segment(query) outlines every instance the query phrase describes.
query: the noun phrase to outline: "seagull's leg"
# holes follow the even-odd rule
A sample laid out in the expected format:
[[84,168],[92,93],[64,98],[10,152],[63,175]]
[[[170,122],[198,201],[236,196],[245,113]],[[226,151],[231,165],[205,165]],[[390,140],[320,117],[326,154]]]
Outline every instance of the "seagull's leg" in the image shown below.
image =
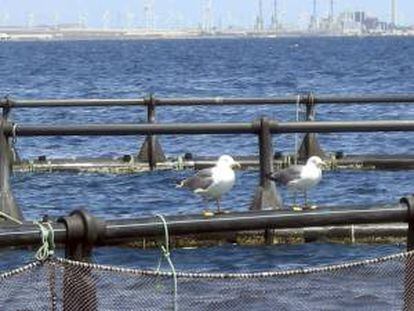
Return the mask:
[[209,209],[209,202],[207,198],[203,198],[203,202],[205,205],[205,209],[203,211],[203,215],[207,217],[209,217],[213,216],[213,214]]
[[220,204],[220,199],[218,198],[216,199],[217,205],[217,213],[220,214],[221,213]]
[[306,208],[308,206],[307,199],[307,191],[305,188],[304,192],[305,206]]
[[294,207],[298,206],[297,205],[297,192],[298,191],[294,190]]
[[302,209],[302,207],[301,206],[297,204],[298,191],[299,190],[295,189],[293,191],[294,198],[293,199],[293,205],[292,207],[293,211],[301,211]]

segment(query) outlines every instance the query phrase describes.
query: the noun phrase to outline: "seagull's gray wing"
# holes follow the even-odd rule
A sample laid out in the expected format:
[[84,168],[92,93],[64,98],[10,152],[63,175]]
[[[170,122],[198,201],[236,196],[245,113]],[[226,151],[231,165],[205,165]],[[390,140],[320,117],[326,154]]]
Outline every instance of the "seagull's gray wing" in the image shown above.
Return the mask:
[[201,170],[195,175],[188,178],[181,182],[180,186],[192,190],[201,189],[205,190],[206,189],[214,182],[213,177],[213,173],[212,168],[208,168]]
[[283,185],[287,185],[290,182],[296,179],[300,179],[302,170],[304,166],[302,165],[294,165],[282,170],[280,170],[270,175],[269,178]]

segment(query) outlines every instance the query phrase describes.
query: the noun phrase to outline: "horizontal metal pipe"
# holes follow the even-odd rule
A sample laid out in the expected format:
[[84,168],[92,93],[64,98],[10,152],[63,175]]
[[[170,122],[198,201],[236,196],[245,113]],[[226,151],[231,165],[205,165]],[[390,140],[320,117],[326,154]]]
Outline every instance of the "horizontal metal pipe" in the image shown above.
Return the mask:
[[[109,135],[119,136],[132,135],[168,134],[220,134],[243,133],[254,133],[251,123],[228,123],[224,124],[216,123],[190,124],[177,123],[165,124],[151,124],[96,124],[74,125],[17,125],[16,132],[16,136],[49,136],[60,135],[64,136],[79,135],[88,135],[92,136]],[[11,134],[11,127],[7,133]],[[5,127],[6,134],[8,128]]]
[[5,100],[0,100],[0,107],[21,108],[51,107],[96,107],[105,106],[103,107],[112,106],[145,106],[146,104],[145,99],[51,99],[29,100],[10,100],[10,98],[8,102]]
[[[407,206],[399,205],[398,207],[390,208],[363,210],[329,211],[317,211],[300,213],[294,212],[259,212],[239,213],[217,216],[210,218],[198,215],[175,217],[165,217],[168,224],[168,229],[171,234],[190,234],[210,232],[247,230],[257,230],[269,228],[275,228],[279,229],[288,228],[297,228],[318,226],[333,225],[363,224],[374,223],[401,222],[408,222]],[[106,231],[106,240],[124,238],[154,236],[163,234],[164,230],[158,218],[148,218],[146,219],[138,219],[131,221],[108,221]]]
[[[71,125],[16,125],[15,134],[19,136],[68,136],[79,135],[90,136],[111,135],[115,136],[138,135],[167,134],[257,134],[260,128],[258,124],[254,123],[167,123],[165,124],[93,124]],[[316,133],[339,132],[366,132],[389,131],[414,131],[414,120],[399,120],[397,121],[349,121],[343,122],[339,121],[319,122],[281,122],[271,121],[269,125],[271,133]],[[13,126],[8,124],[4,126],[5,135],[11,135]]]
[[[309,97],[308,95],[295,95],[290,95],[290,96],[259,98],[225,98],[221,97],[205,98],[157,98],[156,101],[157,105],[162,106],[182,106],[205,105],[279,105],[296,104],[298,100],[302,104],[308,103]],[[317,104],[366,104],[370,103],[374,104],[387,104],[410,103],[414,103],[414,94],[390,94],[386,95],[352,95],[348,96],[328,95],[313,96],[313,102]]]
[[[354,207],[355,209],[329,211],[322,208],[320,210],[300,213],[287,211],[286,212],[276,211],[242,212],[206,217],[202,215],[191,215],[165,216],[170,234],[191,234],[207,232],[217,232],[247,230],[258,230],[270,228],[282,229],[334,225],[386,223],[408,222],[408,207],[402,203],[393,207],[385,206],[374,209],[361,209]],[[100,244],[104,244],[119,241],[160,235],[164,235],[164,227],[159,218],[152,217],[145,218],[113,220],[106,221],[105,235],[100,238]],[[39,244],[40,240],[40,229],[32,223],[28,222],[21,226],[0,226],[0,246],[17,246]],[[53,226],[55,233],[55,242],[60,243],[66,243],[66,230],[63,224],[56,222]]]
[[333,121],[311,122],[293,122],[277,123],[273,121],[271,124],[272,133],[317,133],[340,132],[362,132],[393,131],[414,131],[414,120],[384,120],[382,121]]
[[339,95],[327,95],[315,96],[313,97],[314,103],[319,104],[381,104],[397,104],[402,103],[409,104],[414,103],[414,94],[385,94],[383,95]]
[[[14,225],[5,226],[3,225],[0,226],[0,247],[18,246],[37,245],[41,245],[41,233],[39,227],[35,225],[31,222],[27,222],[20,226]],[[55,241],[59,243],[64,243],[66,239],[66,229],[64,225],[60,223],[54,223],[53,225]]]
[[[157,106],[186,106],[209,105],[277,105],[296,104],[298,100],[298,95],[288,95],[288,96],[257,98],[228,98],[220,97],[198,98],[156,98],[155,102]],[[57,107],[102,106],[144,106],[149,103],[144,99],[50,99],[28,100],[10,100],[2,99],[0,102],[0,107],[9,107],[13,108],[30,107]],[[386,94],[382,95],[325,95],[313,96],[313,102],[317,104],[387,104],[414,103],[414,94]],[[303,104],[308,102],[309,95],[299,95],[299,102]]]

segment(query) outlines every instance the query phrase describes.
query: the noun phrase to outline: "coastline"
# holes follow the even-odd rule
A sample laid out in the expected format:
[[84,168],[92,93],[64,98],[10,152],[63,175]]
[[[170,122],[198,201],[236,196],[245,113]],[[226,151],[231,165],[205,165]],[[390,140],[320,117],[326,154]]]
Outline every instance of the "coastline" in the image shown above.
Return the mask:
[[363,38],[368,37],[414,37],[414,31],[409,31],[390,33],[357,33],[323,32],[292,31],[274,32],[258,32],[238,30],[230,31],[224,31],[212,33],[205,33],[201,32],[197,29],[193,30],[172,31],[168,30],[152,31],[147,31],[140,29],[134,29],[130,30],[122,29],[89,29],[69,28],[61,29],[39,28],[29,29],[8,27],[10,28],[0,28],[0,42],[33,41],[57,41],[96,40],[175,40],[198,39],[229,39],[252,38],[266,38],[270,39],[287,38],[318,37],[359,37]]

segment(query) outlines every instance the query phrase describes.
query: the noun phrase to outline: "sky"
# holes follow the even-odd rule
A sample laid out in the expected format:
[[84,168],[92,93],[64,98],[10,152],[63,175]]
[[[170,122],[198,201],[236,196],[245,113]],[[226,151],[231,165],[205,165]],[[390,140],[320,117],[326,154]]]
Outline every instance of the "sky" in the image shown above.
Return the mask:
[[[154,25],[158,28],[198,27],[202,22],[203,13],[202,9],[204,0],[0,0],[0,25],[16,25],[21,26],[45,24],[53,25],[58,24],[82,22],[90,27],[105,27],[109,28],[122,27],[143,27],[145,23],[144,5],[148,2],[152,2]],[[214,25],[226,28],[230,26],[243,27],[252,27],[258,11],[258,0],[212,0],[213,6],[212,12]],[[277,0],[279,7],[279,18],[284,25],[296,25],[302,28],[307,27],[312,9],[313,0]],[[390,21],[391,9],[391,0],[334,0],[335,6],[335,15],[343,11],[350,11],[361,10],[366,11],[369,15],[378,17],[384,21]],[[414,0],[397,0],[398,25],[414,25]],[[269,26],[273,0],[263,0],[265,24]],[[319,17],[327,16],[329,7],[329,0],[317,0],[318,8]]]

